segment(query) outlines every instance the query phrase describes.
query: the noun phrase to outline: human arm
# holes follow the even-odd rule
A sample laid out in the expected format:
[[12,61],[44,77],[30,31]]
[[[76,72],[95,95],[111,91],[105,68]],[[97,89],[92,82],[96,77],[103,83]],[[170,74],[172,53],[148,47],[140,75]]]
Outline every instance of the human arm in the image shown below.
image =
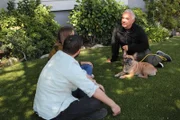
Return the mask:
[[106,104],[111,107],[112,111],[113,111],[113,115],[116,115],[120,113],[120,107],[111,99],[105,94],[106,93],[102,91],[97,84],[92,82],[91,80],[94,80],[92,79],[87,78],[85,71],[84,73],[83,71],[78,65],[73,64],[68,66],[71,66],[68,71],[69,71],[67,75],[65,76],[68,80],[68,81],[79,88],[90,97],[92,97],[92,96],[98,99]]
[[122,48],[124,51],[128,51],[128,45],[124,45],[123,47],[122,45]]
[[134,32],[131,37],[132,37],[133,41],[132,39],[132,44],[128,44],[128,53],[131,52],[129,53],[142,52],[150,47],[149,46],[148,38],[144,30],[139,26],[135,26],[136,28],[134,31]]
[[94,80],[90,75],[87,75],[87,79],[88,77],[94,84],[98,85],[100,89],[104,92],[105,92],[105,90],[104,86],[96,82],[95,78]]
[[117,60],[119,53],[120,44],[119,41],[116,36],[118,29],[117,25],[113,30],[112,34],[111,43],[111,50],[112,56],[110,60],[107,60],[107,62],[113,62]]
[[118,105],[110,98],[101,90],[99,88],[97,89],[96,90],[94,94],[93,93],[93,97],[94,97],[99,100],[101,101],[110,107],[113,113],[113,116],[115,116],[119,114],[120,114],[121,110],[122,109],[118,106],[120,105]]

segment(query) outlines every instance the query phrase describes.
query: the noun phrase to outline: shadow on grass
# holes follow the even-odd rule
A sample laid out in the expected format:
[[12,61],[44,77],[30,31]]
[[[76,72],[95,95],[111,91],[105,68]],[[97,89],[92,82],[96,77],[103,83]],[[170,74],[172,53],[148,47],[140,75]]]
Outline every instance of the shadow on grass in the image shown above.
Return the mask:
[[83,56],[82,60],[92,60],[94,64],[94,70],[95,78],[98,82],[103,84],[106,89],[106,93],[121,106],[122,112],[120,116],[114,117],[110,114],[105,118],[108,120],[120,120],[118,119],[125,120],[166,120],[164,119],[172,120],[176,120],[180,119],[180,95],[179,93],[180,89],[178,86],[180,83],[180,79],[179,75],[180,69],[180,54],[178,54],[179,50],[180,43],[180,39],[173,38],[172,40],[157,44],[152,45],[151,49],[152,47],[154,54],[157,50],[161,50],[172,56],[173,62],[169,63],[164,63],[165,68],[158,70],[157,76],[153,77],[149,77],[148,79],[144,79],[135,77],[131,79],[122,79],[114,78],[114,75],[118,72],[122,70],[122,66],[121,61],[111,64],[105,63],[106,59],[106,56],[110,56],[110,47],[104,48],[99,48],[95,50],[90,50],[88,54]]
[[[2,73],[0,73],[1,78],[0,83],[0,116],[1,120],[28,120],[26,119],[33,120],[39,120],[39,119],[34,113],[32,109],[33,101],[36,87],[37,79],[42,68],[47,60],[41,61],[31,62],[30,61],[27,65],[27,62],[24,62],[20,64],[17,64],[12,67],[5,68]],[[5,76],[9,76],[8,78]]]
[[[156,76],[145,79],[134,77],[131,79],[123,79],[123,80],[113,77],[116,73],[122,70],[121,60],[112,64],[105,63],[106,59],[111,56],[110,47],[99,48],[91,50],[84,50],[78,59],[87,61],[92,61],[94,65],[94,71],[95,79],[105,87],[107,95],[109,96],[121,106],[122,110],[121,115],[114,117],[111,115],[111,111],[109,108],[109,113],[105,120],[170,120],[180,120],[180,86],[180,79],[179,75],[180,69],[180,53],[179,55],[180,47],[180,39],[173,38],[169,41],[152,45],[153,53],[159,49],[171,55],[174,61],[170,63],[165,63],[165,68],[161,69],[158,69],[158,72]],[[1,120],[40,120],[34,113],[32,109],[37,80],[42,69],[47,61],[46,59],[42,60],[38,60],[15,65],[1,70],[0,73],[0,116]]]

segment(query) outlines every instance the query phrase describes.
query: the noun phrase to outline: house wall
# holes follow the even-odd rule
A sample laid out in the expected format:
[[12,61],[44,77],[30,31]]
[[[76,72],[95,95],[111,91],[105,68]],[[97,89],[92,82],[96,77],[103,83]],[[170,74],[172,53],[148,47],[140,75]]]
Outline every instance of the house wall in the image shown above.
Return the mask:
[[69,24],[68,23],[69,19],[68,18],[70,11],[71,10],[68,10],[64,11],[54,11],[53,13],[55,14],[55,18],[54,18],[59,24],[63,26],[67,25],[71,25]]
[[0,0],[0,9],[3,8],[5,8],[6,10],[7,4],[7,0]]
[[[75,3],[76,4],[75,0],[57,0],[59,1],[55,0],[41,0],[42,2],[42,4],[50,6],[52,6],[52,11],[55,15],[56,16],[55,19],[59,24],[64,26],[65,25],[69,25],[67,21],[69,21],[68,17],[70,12],[74,7]],[[145,5],[143,0],[116,0],[119,1],[125,4],[126,5],[127,5],[131,8],[135,7],[139,7],[143,9],[143,10],[145,9]]]
[[70,12],[74,7],[74,6],[76,3],[75,1],[77,0],[41,0],[42,4],[49,6],[53,6],[52,7],[51,11],[55,14],[55,19],[59,24],[64,26],[65,25],[69,25],[67,21],[69,21],[68,17]]
[[[75,0],[41,0],[42,4],[49,6],[53,6],[52,7],[51,11],[55,14],[55,19],[59,24],[64,26],[65,25],[69,25],[67,21],[69,21],[68,17],[70,12],[74,7],[75,3],[76,4]],[[145,7],[145,4],[143,0],[116,0],[119,1],[125,4],[126,5],[127,5],[131,8],[135,7],[139,7],[143,9],[144,11]],[[7,1],[9,0],[0,0],[0,8],[6,8],[7,6]],[[16,4],[19,0],[15,0]]]
[[119,1],[123,3],[125,4],[123,5],[127,5],[131,8],[138,7],[142,9],[143,10],[145,10],[145,2],[142,0],[117,0],[115,1]]
[[130,8],[139,7],[143,10],[145,10],[145,2],[142,0],[128,0],[128,5]]

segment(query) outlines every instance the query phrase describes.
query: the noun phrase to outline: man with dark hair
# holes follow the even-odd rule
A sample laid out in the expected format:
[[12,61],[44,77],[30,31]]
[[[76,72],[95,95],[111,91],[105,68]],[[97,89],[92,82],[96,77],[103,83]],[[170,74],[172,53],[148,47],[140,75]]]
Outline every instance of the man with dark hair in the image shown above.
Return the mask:
[[83,71],[79,65],[78,61],[75,60],[75,57],[79,55],[82,44],[82,41],[79,36],[75,35],[70,35],[64,42],[63,47],[63,51],[58,51],[48,62],[43,69],[39,77],[35,96],[33,108],[36,113],[41,117],[45,119],[58,120],[95,120],[104,118],[108,111],[104,108],[102,103],[104,103],[109,106],[110,106],[114,116],[118,115],[120,112],[120,107],[111,99],[105,94],[103,86],[97,83],[91,78],[87,77],[87,73]]
[[[62,50],[65,39],[70,35],[74,35],[74,29],[72,27],[68,26],[64,26],[60,28],[58,32],[58,39],[53,47],[54,48],[50,51],[48,59],[50,59],[58,50]],[[89,61],[79,61],[79,63],[81,67],[81,68],[85,70],[89,76],[90,77],[94,78],[93,71],[93,64]]]
[[133,11],[129,9],[128,9],[123,12],[121,21],[121,25],[119,24],[117,24],[113,31],[112,36],[112,58],[107,60],[107,62],[112,62],[117,61],[119,53],[119,49],[121,46],[122,50],[123,51],[127,51],[127,54],[132,55],[135,53],[137,53],[137,61],[140,61],[144,59],[144,61],[148,62],[155,66],[163,67],[162,61],[163,62],[168,62],[172,61],[171,57],[163,52],[161,51],[157,51],[157,53],[152,55],[149,46],[149,44],[147,36],[142,28],[136,24],[135,23],[135,15]]

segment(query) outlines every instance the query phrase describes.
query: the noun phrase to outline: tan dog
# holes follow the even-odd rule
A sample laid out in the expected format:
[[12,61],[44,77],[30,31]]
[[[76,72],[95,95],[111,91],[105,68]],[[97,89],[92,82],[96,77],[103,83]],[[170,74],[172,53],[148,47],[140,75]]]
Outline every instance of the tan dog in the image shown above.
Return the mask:
[[123,70],[123,71],[115,75],[115,77],[118,77],[122,79],[126,78],[130,78],[134,76],[134,75],[138,75],[136,76],[143,78],[148,78],[148,74],[150,76],[155,76],[157,71],[157,70],[154,66],[149,63],[145,62],[137,62],[135,59],[137,54],[136,53],[132,56],[133,55],[127,55],[125,51],[123,58],[124,65]]

